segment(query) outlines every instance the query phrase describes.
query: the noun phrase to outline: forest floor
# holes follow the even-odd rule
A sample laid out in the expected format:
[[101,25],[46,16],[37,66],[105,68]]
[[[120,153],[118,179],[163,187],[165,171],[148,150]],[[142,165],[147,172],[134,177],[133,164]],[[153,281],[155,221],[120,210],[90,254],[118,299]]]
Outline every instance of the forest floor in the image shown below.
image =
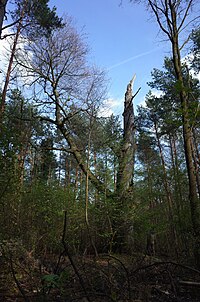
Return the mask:
[[94,258],[88,256],[80,257],[66,257],[63,253],[60,256],[50,255],[41,261],[36,260],[28,253],[26,257],[10,258],[4,259],[0,256],[0,301],[4,302],[19,301],[34,302],[53,301],[69,302],[73,301],[90,302],[117,302],[162,302],[160,301],[195,302],[200,301],[200,271],[188,266],[170,261],[162,261],[154,257],[142,256],[139,257],[123,255],[104,255]]

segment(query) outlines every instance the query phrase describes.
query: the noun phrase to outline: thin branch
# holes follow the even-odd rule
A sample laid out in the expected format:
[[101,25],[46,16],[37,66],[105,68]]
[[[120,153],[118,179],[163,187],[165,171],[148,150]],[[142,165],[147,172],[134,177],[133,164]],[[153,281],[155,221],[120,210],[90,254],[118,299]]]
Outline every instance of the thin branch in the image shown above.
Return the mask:
[[157,11],[157,6],[150,0],[148,1],[156,17],[156,19],[162,31],[169,37],[170,41],[172,40],[171,36],[164,26],[163,25],[159,17],[158,10]]
[[29,302],[29,300],[25,293],[24,289],[21,287],[20,283],[17,278],[15,272],[13,265],[13,262],[11,256],[10,259],[10,266],[12,275],[17,287],[21,294],[25,302]]
[[0,201],[5,193],[6,192],[11,180],[11,178],[9,178],[3,190],[0,195]]
[[187,7],[185,11],[185,13],[181,22],[177,30],[178,30],[178,33],[179,31],[182,27],[188,15],[189,10],[191,7],[193,0],[190,0]]
[[134,95],[133,94],[132,100],[135,98],[141,89],[141,88],[140,86]]
[[[70,153],[73,153],[75,151],[73,149],[69,149],[62,147],[63,148],[52,147],[48,147],[50,148],[45,148],[45,150],[61,151],[62,151]],[[80,149],[79,151],[81,151]]]
[[71,255],[68,248],[66,243],[65,240],[66,235],[67,217],[67,211],[64,211],[64,219],[63,230],[62,237],[61,241],[64,248],[64,250],[73,268],[75,273],[77,276],[79,280],[79,282],[85,294],[85,296],[88,302],[92,302],[91,301],[88,295],[83,279],[79,272]]
[[200,275],[200,270],[194,268],[183,264],[177,263],[172,261],[168,261],[164,262],[164,261],[162,262],[156,262],[149,265],[144,266],[140,267],[139,267],[132,272],[131,275],[135,274],[136,273],[141,270],[145,270],[149,268],[152,268],[157,266],[166,265],[171,265],[169,264],[176,266],[189,270],[190,270]]
[[11,27],[21,21],[21,18],[19,18],[19,19],[10,24],[6,25],[7,26],[2,27],[2,30],[4,30],[10,27]]
[[0,39],[2,40],[7,38],[8,37],[17,35],[14,33],[9,33],[11,34],[6,34],[1,37]]
[[184,29],[185,31],[185,27],[186,29],[190,24],[199,19],[200,19],[200,16],[198,16],[188,22],[184,27],[183,26],[179,32],[180,34]]
[[187,38],[180,47],[179,50],[180,48],[180,52],[188,42],[190,40],[191,36],[191,34],[189,34]]
[[55,125],[57,125],[56,121],[46,117],[39,116],[39,119],[42,121],[46,121],[51,123]]
[[127,277],[128,289],[129,297],[129,301],[131,301],[131,286],[130,281],[129,272],[123,262],[118,258],[112,255],[108,254],[108,256],[106,253],[105,257],[109,257],[119,262],[123,268],[125,272]]

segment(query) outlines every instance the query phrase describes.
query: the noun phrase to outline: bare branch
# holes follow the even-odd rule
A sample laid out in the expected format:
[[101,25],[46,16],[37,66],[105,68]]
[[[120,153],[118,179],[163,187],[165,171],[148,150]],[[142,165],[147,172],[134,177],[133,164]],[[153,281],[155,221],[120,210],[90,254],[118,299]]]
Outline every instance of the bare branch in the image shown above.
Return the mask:
[[20,22],[21,18],[20,18],[14,22],[3,27],[2,26],[2,30],[4,30],[13,26]]
[[148,0],[149,3],[151,8],[153,11],[155,15],[157,21],[162,31],[169,37],[169,38],[171,42],[172,38],[168,31],[166,29],[163,25],[159,16],[157,8],[157,4],[156,6],[151,0]]
[[177,32],[179,32],[183,25],[188,15],[189,9],[191,8],[193,0],[190,0],[188,3],[187,7],[185,11],[185,13],[179,26],[177,30],[179,31]]

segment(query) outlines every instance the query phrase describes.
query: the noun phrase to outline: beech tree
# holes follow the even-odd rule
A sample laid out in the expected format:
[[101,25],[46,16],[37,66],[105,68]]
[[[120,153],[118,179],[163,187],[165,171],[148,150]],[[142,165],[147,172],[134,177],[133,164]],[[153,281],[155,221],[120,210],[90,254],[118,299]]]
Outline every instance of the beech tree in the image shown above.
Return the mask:
[[[103,193],[107,197],[114,198],[119,205],[119,213],[122,209],[121,206],[126,199],[127,194],[132,194],[135,144],[134,139],[134,133],[135,129],[134,124],[133,99],[139,90],[133,95],[133,87],[134,77],[129,83],[125,94],[124,111],[123,115],[124,119],[124,130],[118,148],[113,148],[112,142],[110,149],[116,151],[117,164],[118,168],[115,191],[110,189],[110,184],[105,181],[98,176],[89,164],[89,157],[84,154],[91,154],[91,127],[88,123],[88,129],[84,132],[88,134],[84,140],[80,137],[80,133],[85,126],[76,127],[77,121],[80,125],[83,116],[88,115],[93,124],[95,117],[94,112],[94,108],[98,108],[101,103],[105,98],[106,87],[105,82],[105,73],[95,67],[89,66],[87,59],[88,49],[83,39],[72,26],[72,22],[69,18],[65,20],[65,27],[52,31],[52,35],[37,39],[33,42],[27,42],[25,52],[17,52],[16,60],[26,77],[30,76],[32,83],[33,91],[35,94],[34,98],[43,112],[39,119],[51,123],[60,132],[67,143],[64,149],[61,145],[61,150],[74,154],[73,155],[86,178],[91,182],[98,192]],[[88,141],[86,148],[82,144]]]
[[[84,43],[82,38],[73,27],[71,19],[69,17],[65,22],[65,27],[60,29],[54,30],[50,36],[36,39],[34,43],[27,43],[26,50],[21,57],[18,55],[18,63],[27,71],[27,75],[32,77],[34,85],[35,98],[43,110],[51,113],[43,114],[41,118],[53,124],[62,134],[68,145],[68,152],[72,153],[81,167],[86,176],[88,172],[88,168],[81,150],[80,149],[76,130],[73,126],[76,117],[82,112],[90,112],[91,104],[101,102],[105,94],[104,83],[105,76],[103,72],[87,65],[87,60],[88,48]],[[97,180],[93,173],[89,171],[89,179],[98,186],[103,188],[103,184]],[[40,98],[41,90],[43,90],[42,99]]]

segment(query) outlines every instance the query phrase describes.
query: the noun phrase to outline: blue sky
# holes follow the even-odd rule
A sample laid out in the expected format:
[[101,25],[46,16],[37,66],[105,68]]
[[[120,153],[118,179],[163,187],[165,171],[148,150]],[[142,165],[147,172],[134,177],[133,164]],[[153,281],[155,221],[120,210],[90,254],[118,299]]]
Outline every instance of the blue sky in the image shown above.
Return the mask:
[[50,5],[55,5],[59,15],[67,14],[73,17],[76,27],[80,30],[84,28],[84,31],[87,35],[87,42],[91,49],[91,61],[100,67],[106,70],[110,81],[108,96],[114,101],[109,103],[116,114],[121,114],[123,109],[123,99],[126,86],[135,72],[136,74],[136,80],[134,86],[136,91],[141,85],[141,90],[135,101],[135,105],[141,103],[149,89],[146,83],[150,78],[150,73],[154,67],[161,68],[163,63],[164,56],[169,55],[169,44],[163,42],[163,38],[159,33],[158,28],[156,23],[142,5],[137,5],[129,4],[127,0],[123,0],[122,6],[120,6],[120,0],[74,0],[70,1],[50,0]]
[[[86,34],[86,41],[91,50],[90,53],[90,61],[106,71],[108,79],[110,79],[108,93],[109,100],[108,105],[115,114],[121,115],[123,111],[124,94],[127,85],[135,73],[136,79],[134,86],[135,91],[140,87],[142,88],[134,101],[135,107],[144,101],[145,96],[149,89],[147,83],[150,79],[150,73],[154,67],[161,68],[163,63],[164,56],[169,55],[169,44],[163,41],[163,37],[159,34],[159,30],[155,21],[146,10],[143,5],[130,4],[128,0],[123,0],[123,4],[120,6],[120,0],[50,0],[49,4],[56,7],[59,16],[68,15],[73,18],[75,27]],[[0,49],[3,53],[4,43],[1,43]]]
[[[162,68],[164,57],[170,55],[170,43],[163,39],[167,38],[159,33],[159,29],[154,17],[146,9],[145,5],[130,4],[129,0],[122,0],[122,5],[120,6],[120,0],[50,0],[50,6],[57,6],[57,11],[59,16],[68,15],[73,18],[75,27],[86,34],[87,38],[86,40],[91,50],[90,55],[90,61],[103,69],[107,71],[107,76],[110,80],[109,85],[108,96],[109,102],[107,102],[112,112],[121,116],[123,109],[124,94],[126,90],[126,86],[135,73],[136,79],[134,86],[134,92],[141,86],[141,90],[134,100],[135,109],[138,104],[144,103],[145,96],[150,89],[146,83],[151,80],[151,71],[155,68]],[[0,45],[0,50],[2,54],[0,61],[0,69],[4,69],[7,64],[5,61],[5,48],[9,48],[4,39]],[[198,11],[200,4],[196,3],[195,11]]]

